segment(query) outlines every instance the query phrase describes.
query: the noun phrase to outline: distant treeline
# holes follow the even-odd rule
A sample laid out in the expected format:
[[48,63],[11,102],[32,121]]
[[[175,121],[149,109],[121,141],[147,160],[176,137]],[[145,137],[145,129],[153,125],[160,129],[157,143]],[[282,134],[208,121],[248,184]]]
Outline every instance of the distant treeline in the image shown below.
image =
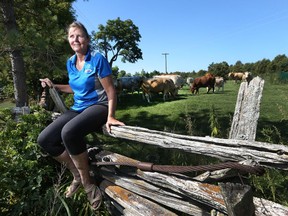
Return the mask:
[[[288,58],[285,54],[276,56],[273,60],[263,59],[254,63],[247,63],[243,64],[241,61],[237,61],[234,65],[230,65],[224,61],[220,63],[212,63],[208,66],[208,70],[203,70],[188,72],[174,71],[176,72],[170,72],[168,73],[179,74],[184,78],[201,76],[208,72],[212,73],[218,76],[222,76],[227,79],[228,72],[243,72],[247,71],[251,72],[255,76],[268,77],[272,80],[283,81],[288,81]],[[150,77],[164,73],[156,70],[151,72],[147,72],[143,70],[140,72],[136,72],[134,76],[141,76]],[[114,67],[113,70],[114,74],[118,77],[131,76],[131,74],[124,71],[118,71],[118,67]]]

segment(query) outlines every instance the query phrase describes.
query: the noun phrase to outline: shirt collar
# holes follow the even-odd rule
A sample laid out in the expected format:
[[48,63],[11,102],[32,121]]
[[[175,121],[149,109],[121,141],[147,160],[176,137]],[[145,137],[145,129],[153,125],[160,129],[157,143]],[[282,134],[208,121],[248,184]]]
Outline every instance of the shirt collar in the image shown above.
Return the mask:
[[[91,51],[89,47],[88,48],[87,52],[85,56],[85,61],[89,61],[91,58]],[[71,60],[72,60],[72,64],[74,64],[75,66],[76,62],[76,54],[74,54],[74,55]]]

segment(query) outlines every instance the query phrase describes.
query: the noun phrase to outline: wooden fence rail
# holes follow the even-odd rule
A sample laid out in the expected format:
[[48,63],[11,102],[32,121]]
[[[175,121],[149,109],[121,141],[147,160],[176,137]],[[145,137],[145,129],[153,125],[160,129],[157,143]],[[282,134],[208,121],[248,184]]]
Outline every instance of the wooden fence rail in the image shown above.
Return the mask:
[[271,168],[271,167],[286,170],[288,170],[288,146],[261,142],[243,140],[233,139],[225,139],[209,137],[204,137],[190,136],[175,134],[138,127],[128,126],[124,126],[120,127],[112,126],[110,135],[104,129],[104,133],[113,137],[140,142],[157,146],[164,148],[177,149],[192,153],[218,158],[225,161],[236,161],[251,160],[263,166]]

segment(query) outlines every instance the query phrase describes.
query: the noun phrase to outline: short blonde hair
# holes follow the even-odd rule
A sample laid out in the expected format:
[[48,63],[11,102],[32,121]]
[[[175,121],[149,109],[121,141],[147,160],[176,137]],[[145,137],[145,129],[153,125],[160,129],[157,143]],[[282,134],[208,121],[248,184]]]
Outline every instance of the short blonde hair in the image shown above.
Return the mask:
[[87,30],[85,26],[80,22],[79,21],[75,21],[73,22],[68,26],[67,31],[69,33],[70,28],[78,28],[82,30],[87,38],[90,39],[90,35],[89,35]]

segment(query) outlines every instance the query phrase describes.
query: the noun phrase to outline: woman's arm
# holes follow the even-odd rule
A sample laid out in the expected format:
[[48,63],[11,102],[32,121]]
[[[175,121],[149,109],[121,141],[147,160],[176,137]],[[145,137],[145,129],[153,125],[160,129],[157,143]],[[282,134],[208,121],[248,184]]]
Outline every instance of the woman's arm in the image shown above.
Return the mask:
[[56,88],[56,90],[60,91],[60,92],[72,94],[73,92],[69,84],[54,84],[54,88]]
[[45,88],[47,86],[51,88],[52,87],[53,87],[58,91],[65,93],[73,93],[72,89],[71,89],[70,85],[66,84],[53,84],[53,83],[49,78],[45,78],[43,79],[39,79],[41,82],[42,87]]
[[113,125],[125,125],[124,123],[119,121],[115,118],[115,114],[117,103],[117,98],[115,88],[113,82],[112,75],[100,79],[100,81],[108,97],[108,114],[106,126],[108,132],[112,131],[111,130],[110,126]]

